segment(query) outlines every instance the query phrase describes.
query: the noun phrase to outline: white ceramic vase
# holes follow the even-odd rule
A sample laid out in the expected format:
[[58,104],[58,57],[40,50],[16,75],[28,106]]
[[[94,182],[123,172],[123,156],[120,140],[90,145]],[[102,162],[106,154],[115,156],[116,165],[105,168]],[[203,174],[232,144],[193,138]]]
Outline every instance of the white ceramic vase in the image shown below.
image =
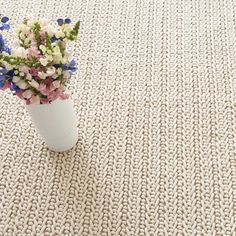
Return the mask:
[[76,120],[76,116],[72,101],[70,98],[66,100],[62,100],[58,99],[50,104],[30,105],[25,105],[37,130],[44,140],[49,149],[59,152],[65,151],[71,149],[76,143],[78,139],[78,136]]

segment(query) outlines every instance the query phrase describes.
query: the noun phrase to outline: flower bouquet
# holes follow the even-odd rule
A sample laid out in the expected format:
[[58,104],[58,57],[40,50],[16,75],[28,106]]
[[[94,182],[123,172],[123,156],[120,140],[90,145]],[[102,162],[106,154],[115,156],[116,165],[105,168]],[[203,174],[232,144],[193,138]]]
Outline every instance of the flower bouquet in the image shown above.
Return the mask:
[[3,90],[9,89],[18,97],[23,100],[27,109],[39,132],[45,140],[51,150],[62,151],[72,148],[77,140],[76,118],[72,102],[69,96],[66,92],[66,88],[71,77],[77,69],[76,62],[70,55],[66,48],[68,41],[74,41],[77,37],[80,23],[79,21],[71,28],[71,21],[69,18],[57,20],[57,27],[55,28],[43,19],[25,19],[16,32],[17,40],[14,47],[10,48],[1,33],[10,28],[8,16],[0,18],[0,89]]

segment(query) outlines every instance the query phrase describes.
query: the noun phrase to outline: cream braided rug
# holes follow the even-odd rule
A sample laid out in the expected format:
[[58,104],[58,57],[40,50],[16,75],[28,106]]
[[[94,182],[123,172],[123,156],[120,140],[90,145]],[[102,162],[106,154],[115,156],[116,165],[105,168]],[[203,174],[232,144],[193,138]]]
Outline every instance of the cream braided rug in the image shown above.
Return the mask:
[[82,22],[79,41],[71,47],[73,54],[78,60],[79,70],[70,87],[77,111],[79,132],[79,140],[77,146],[65,153],[50,152],[36,132],[21,102],[8,93],[0,94],[0,235],[60,235],[105,236],[204,235],[236,235],[236,50],[235,46],[236,32],[236,2],[232,0],[129,0],[62,0],[17,0],[5,1],[1,0],[1,12],[9,15],[13,24],[20,22],[26,14],[54,19],[67,16],[75,20],[79,18]]

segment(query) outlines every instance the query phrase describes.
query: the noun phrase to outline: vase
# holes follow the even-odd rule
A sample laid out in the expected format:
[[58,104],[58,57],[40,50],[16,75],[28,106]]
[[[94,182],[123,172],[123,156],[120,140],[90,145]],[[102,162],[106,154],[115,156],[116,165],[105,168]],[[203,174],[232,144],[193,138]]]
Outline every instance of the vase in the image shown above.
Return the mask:
[[72,148],[76,143],[78,139],[78,135],[76,121],[76,116],[72,101],[69,97],[69,99],[63,100],[58,99],[49,104],[40,104],[38,105],[34,104],[25,106],[28,111],[35,127],[38,132],[44,140],[49,149],[59,152],[66,151]]

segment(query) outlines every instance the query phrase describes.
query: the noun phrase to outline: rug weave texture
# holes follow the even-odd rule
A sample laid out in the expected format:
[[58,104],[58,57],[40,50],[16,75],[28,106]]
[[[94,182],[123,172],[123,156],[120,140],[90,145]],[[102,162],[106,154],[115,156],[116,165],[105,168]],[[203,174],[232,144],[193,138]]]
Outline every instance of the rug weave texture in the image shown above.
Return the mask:
[[236,49],[235,45],[236,33],[236,2],[232,0],[63,0],[16,0],[6,1],[0,0],[2,13],[10,17],[13,24],[21,22],[25,15],[45,17],[54,22],[59,17],[70,17],[75,21],[79,18],[82,23],[78,41],[69,47],[78,62],[79,71],[72,79],[70,89],[76,108],[79,139],[77,145],[71,150],[65,153],[55,153],[47,149],[42,139],[38,136],[22,103],[9,93],[0,93],[0,235],[56,235],[109,236],[202,235],[217,235],[227,236],[236,235]]

